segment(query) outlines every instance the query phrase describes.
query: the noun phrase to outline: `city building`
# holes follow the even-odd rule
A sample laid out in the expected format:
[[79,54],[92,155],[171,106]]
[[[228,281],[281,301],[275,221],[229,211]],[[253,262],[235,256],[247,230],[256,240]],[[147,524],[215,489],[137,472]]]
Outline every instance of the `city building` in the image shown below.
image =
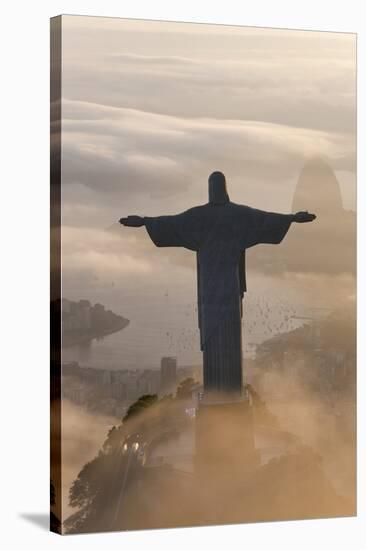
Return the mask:
[[177,357],[164,357],[161,359],[160,382],[160,393],[163,395],[168,393],[172,393],[175,391],[177,383]]

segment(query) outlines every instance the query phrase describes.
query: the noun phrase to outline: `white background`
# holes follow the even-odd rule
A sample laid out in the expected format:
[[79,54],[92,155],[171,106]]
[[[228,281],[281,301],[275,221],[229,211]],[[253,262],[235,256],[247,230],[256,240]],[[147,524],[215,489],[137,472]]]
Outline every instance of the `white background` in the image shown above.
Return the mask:
[[[1,119],[2,152],[0,165],[1,175],[1,279],[0,320],[2,341],[0,389],[1,423],[0,544],[4,549],[31,547],[39,549],[58,547],[85,548],[142,548],[146,545],[173,549],[205,547],[219,548],[231,546],[274,549],[363,548],[365,535],[362,530],[366,517],[365,470],[366,465],[365,440],[366,383],[364,370],[365,352],[365,294],[361,282],[366,280],[363,252],[365,228],[365,161],[366,33],[361,1],[336,2],[331,0],[273,1],[256,0],[250,3],[230,0],[205,2],[197,0],[174,1],[162,0],[125,2],[99,1],[53,1],[33,3],[14,0],[3,5],[0,34],[1,44]],[[349,31],[358,33],[359,129],[358,160],[359,266],[358,270],[359,352],[358,364],[359,494],[358,517],[353,518],[201,528],[60,537],[48,532],[49,472],[49,355],[48,332],[49,282],[49,144],[49,17],[59,14],[82,14],[235,24],[321,30]]]

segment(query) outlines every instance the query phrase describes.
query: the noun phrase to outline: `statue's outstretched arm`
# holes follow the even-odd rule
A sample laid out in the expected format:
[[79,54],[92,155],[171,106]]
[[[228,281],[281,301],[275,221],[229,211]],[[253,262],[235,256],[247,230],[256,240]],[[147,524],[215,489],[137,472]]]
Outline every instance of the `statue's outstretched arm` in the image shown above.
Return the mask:
[[140,227],[145,225],[145,221],[143,217],[135,215],[130,215],[130,216],[123,218],[120,219],[119,222],[121,224],[128,227]]
[[248,207],[244,210],[247,215],[246,227],[243,228],[244,240],[244,249],[259,244],[279,244],[286,235],[289,228],[293,222],[299,223],[312,222],[317,216],[308,212],[298,212],[294,214],[285,214],[274,212],[269,212]]

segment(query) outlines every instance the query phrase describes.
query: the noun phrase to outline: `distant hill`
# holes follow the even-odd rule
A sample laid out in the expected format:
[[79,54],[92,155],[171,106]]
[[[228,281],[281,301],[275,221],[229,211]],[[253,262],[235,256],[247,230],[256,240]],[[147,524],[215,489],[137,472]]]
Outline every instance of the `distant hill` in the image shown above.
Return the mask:
[[63,298],[60,300],[56,300],[51,303],[51,308],[57,309],[61,307],[62,331],[62,341],[64,347],[69,347],[73,345],[79,344],[117,332],[128,326],[130,320],[105,308],[102,304],[98,303],[92,305],[89,300],[82,299],[77,302]]

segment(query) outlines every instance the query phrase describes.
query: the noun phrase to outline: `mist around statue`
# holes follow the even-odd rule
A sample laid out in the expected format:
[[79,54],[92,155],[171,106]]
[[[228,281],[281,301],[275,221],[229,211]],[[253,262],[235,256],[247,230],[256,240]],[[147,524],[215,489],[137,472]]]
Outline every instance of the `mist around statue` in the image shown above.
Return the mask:
[[[72,394],[76,379],[80,388],[84,368],[70,365],[65,371],[65,438],[68,431],[68,418],[74,418],[86,438],[73,449],[71,440],[65,450],[65,456],[79,449],[88,459],[81,468],[66,460],[64,466],[65,494],[69,493],[65,504],[70,513],[63,525],[64,532],[81,532],[277,520],[352,515],[355,510],[355,349],[355,309],[352,300],[338,308],[328,299],[328,305],[297,321],[296,329],[289,325],[257,346],[255,357],[244,357],[244,392],[252,406],[252,430],[255,441],[255,453],[247,456],[241,452],[242,442],[233,445],[238,433],[232,433],[232,424],[241,425],[245,435],[247,421],[243,412],[235,412],[230,421],[217,415],[205,442],[206,446],[220,449],[221,459],[215,462],[210,454],[202,456],[198,465],[196,454],[197,406],[203,390],[202,370],[191,368],[191,376],[184,378],[184,368],[180,375],[181,383],[176,382],[176,363],[165,363],[173,367],[171,378],[163,390],[143,394],[125,409],[118,421],[106,406],[105,391],[94,385],[81,413],[77,395]],[[265,303],[258,302],[256,316],[265,325],[270,312]],[[103,415],[110,428],[103,430],[103,423],[91,434],[88,429]],[[266,267],[267,258],[262,256],[259,261]],[[346,220],[350,214],[341,210]],[[302,175],[298,185],[304,186]]]
[[[278,356],[290,349],[291,357],[280,368],[264,362],[257,369],[255,381],[247,390],[253,403],[254,426],[260,463],[253,468],[252,457],[237,457],[238,448],[228,447],[234,436],[225,418],[217,417],[214,429],[205,443],[216,447],[218,442],[223,451],[223,462],[214,464],[210,455],[196,470],[186,455],[192,452],[196,419],[185,413],[192,403],[191,394],[195,387],[194,379],[187,380],[178,386],[177,393],[160,398],[149,395],[142,396],[130,409],[121,423],[117,423],[105,436],[98,452],[80,471],[71,488],[70,503],[74,510],[63,526],[70,532],[152,528],[345,516],[355,512],[354,427],[354,409],[351,404],[354,398],[355,381],[352,374],[331,381],[325,371],[313,364],[311,351],[298,350],[312,336],[310,326],[289,336],[284,350],[284,342],[277,342],[272,351]],[[343,345],[351,353],[354,329],[337,314],[319,324],[319,341],[325,343],[330,333],[343,334]],[[85,427],[92,421],[93,414],[84,419]],[[245,433],[245,416],[238,418]]]

